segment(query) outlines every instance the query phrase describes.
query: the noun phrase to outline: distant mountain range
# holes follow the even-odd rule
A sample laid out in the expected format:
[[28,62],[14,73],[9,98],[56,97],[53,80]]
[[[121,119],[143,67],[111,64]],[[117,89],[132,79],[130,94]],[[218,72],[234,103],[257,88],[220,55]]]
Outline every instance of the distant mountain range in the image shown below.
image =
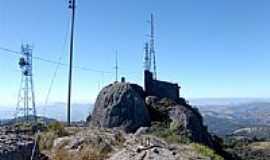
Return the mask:
[[265,132],[270,133],[270,119],[270,102],[266,101],[261,101],[255,102],[249,101],[245,103],[244,102],[231,104],[220,105],[197,105],[204,118],[204,122],[208,127],[209,131],[216,134],[220,136],[231,135],[237,131],[241,131],[241,129],[247,128],[251,129],[254,133],[248,135],[256,135],[255,131],[258,130],[262,131],[261,128],[263,127]]
[[15,119],[16,118],[8,119],[0,120],[0,126],[14,125],[18,123],[21,123],[27,121],[30,123],[34,124],[34,123],[36,119],[38,123],[49,124],[55,122],[56,122],[56,120],[51,118],[42,117],[38,116],[39,117],[29,116],[28,119],[25,117],[18,117]]
[[233,105],[233,106],[242,104],[253,103],[270,102],[270,98],[188,98],[189,102],[193,105],[207,106],[211,105],[220,106],[224,105],[228,106],[229,105]]
[[[56,119],[60,121],[65,121],[66,119],[66,104],[64,103],[53,103],[45,106],[43,105],[37,105],[37,112],[39,116],[41,116]],[[90,112],[92,112],[93,108],[93,105],[89,104],[81,103],[83,104],[76,103],[78,104],[72,104],[71,111],[71,117],[72,121],[77,121],[86,120],[86,119]],[[15,107],[1,107],[0,105],[0,120],[10,119],[14,118],[15,113],[16,109]]]
[[[245,132],[246,128],[250,128],[257,136],[256,127],[258,127],[257,131],[261,131],[262,126],[264,131],[270,134],[270,99],[248,98],[205,98],[203,99],[190,99],[189,103],[199,109],[204,118],[204,122],[208,127],[209,131],[220,136],[235,134],[250,133],[247,135],[255,135],[250,132]],[[44,106],[37,106],[38,115],[59,120],[64,122],[66,119],[66,103],[54,103]],[[85,120],[89,114],[93,109],[93,104],[78,103],[72,105],[72,116],[72,121],[78,121]],[[15,107],[0,107],[0,119],[10,119],[14,117]]]

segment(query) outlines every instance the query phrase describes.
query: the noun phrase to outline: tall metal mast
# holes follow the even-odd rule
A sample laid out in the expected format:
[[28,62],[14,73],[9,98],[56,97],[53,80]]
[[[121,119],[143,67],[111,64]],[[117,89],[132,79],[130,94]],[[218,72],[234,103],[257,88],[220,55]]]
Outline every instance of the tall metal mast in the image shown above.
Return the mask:
[[116,83],[118,80],[118,68],[119,70],[118,61],[118,50],[116,50],[115,57],[115,77],[116,75],[115,79],[116,77]]
[[[150,41],[150,52],[149,56],[151,57],[150,60],[151,61],[153,57],[153,65],[154,75],[154,79],[157,79],[157,75],[156,60],[155,50],[154,47],[155,47],[154,44],[154,16],[155,15],[151,14],[151,26]],[[151,62],[150,65],[151,67]]]
[[17,104],[16,113],[15,117],[17,118],[21,116],[23,116],[25,121],[28,122],[30,121],[29,117],[30,115],[34,116],[34,120],[36,123],[36,117],[35,98],[34,87],[33,83],[32,64],[32,48],[27,43],[26,45],[22,45],[21,48],[22,56],[19,61],[19,65],[21,69],[22,73],[21,84],[20,90],[19,91]]
[[68,84],[68,91],[67,108],[67,122],[69,126],[70,124],[70,115],[71,101],[71,97],[72,81],[72,73],[73,57],[73,53],[74,37],[74,29],[75,13],[75,0],[69,0],[69,9],[71,9],[71,31],[70,44],[69,61],[69,67]]

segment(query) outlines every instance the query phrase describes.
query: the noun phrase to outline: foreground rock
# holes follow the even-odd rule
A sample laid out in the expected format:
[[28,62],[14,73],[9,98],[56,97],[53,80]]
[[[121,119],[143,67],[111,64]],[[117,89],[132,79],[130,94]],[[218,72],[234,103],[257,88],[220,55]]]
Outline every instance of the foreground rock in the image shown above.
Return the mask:
[[[18,135],[14,134],[11,134],[7,135],[0,135],[0,160],[29,160],[31,159],[32,151],[33,148],[35,143],[33,139],[27,136]],[[37,146],[34,159],[37,160],[41,159],[40,158],[38,147]]]
[[148,111],[145,105],[144,100],[143,93],[144,95],[143,89],[139,86],[134,84],[124,83],[116,83],[109,85],[103,89],[102,89],[97,98],[95,105],[94,111],[93,111],[90,123],[93,126],[109,128],[116,128],[114,127],[120,128],[127,132],[132,132],[136,131],[139,127],[144,126],[150,126],[150,119]]

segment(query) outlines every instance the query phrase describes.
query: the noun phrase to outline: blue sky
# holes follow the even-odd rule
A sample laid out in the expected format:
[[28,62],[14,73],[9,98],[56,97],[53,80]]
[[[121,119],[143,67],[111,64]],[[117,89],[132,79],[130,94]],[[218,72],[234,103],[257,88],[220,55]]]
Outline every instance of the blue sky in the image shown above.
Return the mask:
[[[269,97],[270,84],[269,86],[270,50],[270,1],[266,0],[203,0],[170,0],[166,1],[156,0],[77,0],[77,6],[75,40],[75,51],[74,64],[100,70],[113,72],[115,49],[119,51],[120,74],[126,77],[128,81],[136,82],[142,85],[143,55],[143,48],[150,28],[147,22],[152,11],[155,15],[156,23],[156,49],[159,79],[177,82],[182,86],[181,94],[186,97],[194,98],[203,97]],[[69,12],[67,8],[67,0],[3,0],[0,4],[0,46],[19,51],[21,43],[29,43],[34,45],[34,55],[45,58],[58,60],[62,56],[62,63],[67,62],[67,35],[69,31]],[[94,100],[100,88],[114,80],[114,74],[103,74],[75,69],[74,73],[73,90],[73,102],[90,102]],[[20,72],[17,65],[18,57],[0,51],[1,77],[0,82],[0,105],[15,105],[20,81]],[[36,96],[38,103],[44,103],[47,91],[55,69],[56,65],[35,60],[34,65],[34,76]],[[60,67],[53,88],[50,98],[50,102],[66,101],[67,82],[67,67]]]

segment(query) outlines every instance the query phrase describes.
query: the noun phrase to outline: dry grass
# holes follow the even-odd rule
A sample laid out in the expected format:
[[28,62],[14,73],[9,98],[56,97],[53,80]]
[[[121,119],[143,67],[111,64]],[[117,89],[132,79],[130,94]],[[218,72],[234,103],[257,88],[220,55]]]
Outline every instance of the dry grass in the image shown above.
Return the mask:
[[256,143],[252,143],[252,144],[248,146],[254,150],[266,150],[266,149],[270,150],[270,142],[254,142]]
[[88,146],[79,151],[72,151],[72,152],[67,150],[63,148],[60,149],[56,151],[52,158],[54,159],[52,160],[104,160],[108,158],[108,154],[112,151],[111,150],[107,148],[95,148]]
[[65,127],[65,131],[69,132],[68,134],[72,133],[74,134],[62,138],[57,141],[56,146],[53,146],[54,141],[60,135],[56,133],[62,133],[62,131],[58,132],[59,128],[62,130],[58,125],[56,125],[50,129],[46,132],[42,133],[39,145],[42,151],[48,151],[47,153],[51,158],[53,160],[103,160],[108,158],[113,151],[115,151],[115,148],[122,148],[125,141],[126,140],[124,136],[121,132],[117,132],[102,130],[87,130],[83,128],[77,128]]
[[54,141],[57,137],[58,138],[57,134],[56,134],[53,132],[46,132],[41,134],[40,133],[38,144],[39,144],[39,148],[41,151],[46,150],[50,150],[53,146]]
[[41,151],[46,150],[50,150],[53,146],[54,141],[56,138],[66,136],[70,134],[66,131],[66,130],[63,124],[59,122],[53,122],[55,123],[51,123],[47,128],[46,131],[42,132],[39,136],[39,142],[38,140],[39,147]]

